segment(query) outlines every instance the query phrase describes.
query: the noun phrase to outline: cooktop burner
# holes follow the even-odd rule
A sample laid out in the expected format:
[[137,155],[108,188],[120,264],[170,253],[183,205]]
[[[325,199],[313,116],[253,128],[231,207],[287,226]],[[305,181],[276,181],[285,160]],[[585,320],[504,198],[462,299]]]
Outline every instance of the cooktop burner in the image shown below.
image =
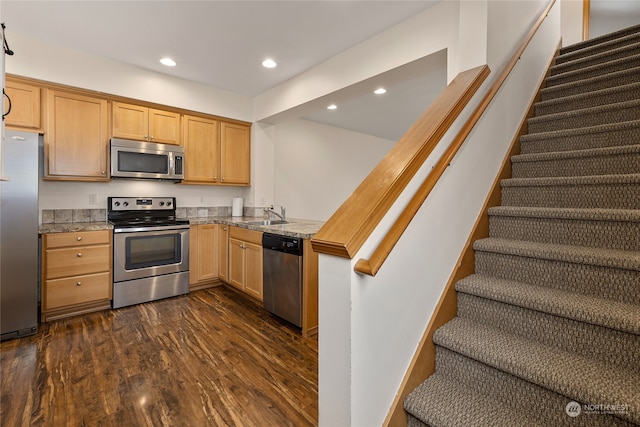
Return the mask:
[[188,225],[189,221],[185,219],[178,219],[175,217],[176,207],[175,197],[136,198],[132,197],[109,197],[108,202],[107,219],[118,228],[138,228]]

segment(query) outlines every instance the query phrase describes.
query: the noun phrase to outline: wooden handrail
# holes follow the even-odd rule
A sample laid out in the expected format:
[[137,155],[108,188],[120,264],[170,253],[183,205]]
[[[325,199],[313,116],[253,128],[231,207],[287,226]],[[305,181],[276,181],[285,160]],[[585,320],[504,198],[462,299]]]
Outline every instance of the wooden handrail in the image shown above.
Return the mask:
[[311,246],[317,252],[351,259],[364,243],[446,132],[489,74],[488,66],[484,65],[461,73],[452,81],[409,130],[394,146],[381,161],[313,237]]
[[489,90],[449,146],[438,162],[430,172],[416,193],[392,226],[389,231],[374,251],[369,260],[359,258],[354,267],[355,272],[375,276],[413,218],[446,170],[466,139],[513,69],[540,26],[550,11],[556,0],[552,0],[527,34],[517,51],[513,55]]

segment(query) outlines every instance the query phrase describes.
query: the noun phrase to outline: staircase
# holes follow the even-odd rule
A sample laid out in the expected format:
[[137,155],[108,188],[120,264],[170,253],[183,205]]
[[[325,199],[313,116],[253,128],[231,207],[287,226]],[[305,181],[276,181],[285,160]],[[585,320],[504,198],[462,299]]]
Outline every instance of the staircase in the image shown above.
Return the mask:
[[475,242],[475,273],[457,283],[458,315],[434,333],[433,340],[436,345],[436,372],[405,398],[409,426],[624,426],[640,424],[640,25],[561,49],[535,107],[535,117],[528,120],[528,134],[520,138],[521,154],[512,157],[512,178],[501,181],[502,205],[489,209],[490,225],[489,237]]

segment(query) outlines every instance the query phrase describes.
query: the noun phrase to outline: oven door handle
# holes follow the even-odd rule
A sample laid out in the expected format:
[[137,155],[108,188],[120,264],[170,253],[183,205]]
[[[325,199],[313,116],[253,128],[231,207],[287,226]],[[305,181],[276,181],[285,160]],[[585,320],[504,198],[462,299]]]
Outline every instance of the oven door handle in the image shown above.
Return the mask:
[[188,225],[176,225],[174,226],[168,226],[146,227],[120,228],[114,228],[114,233],[129,233],[140,232],[159,231],[182,230],[187,230],[191,227]]

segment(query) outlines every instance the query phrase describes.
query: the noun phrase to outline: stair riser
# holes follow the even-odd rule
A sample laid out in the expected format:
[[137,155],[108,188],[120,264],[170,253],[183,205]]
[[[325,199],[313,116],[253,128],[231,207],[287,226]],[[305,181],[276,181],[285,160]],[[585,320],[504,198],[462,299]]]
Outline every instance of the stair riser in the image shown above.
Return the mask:
[[614,50],[609,50],[581,58],[576,59],[555,65],[550,70],[550,75],[555,76],[567,72],[574,71],[593,66],[624,58],[635,54],[640,50],[637,44],[629,44]]
[[554,177],[585,176],[596,175],[627,174],[638,173],[640,170],[640,153],[619,153],[621,154],[589,157],[579,157],[538,161],[512,162],[512,177],[517,178]]
[[521,150],[521,154],[528,154],[548,152],[580,150],[589,149],[623,146],[631,144],[635,141],[640,141],[640,122],[632,127],[622,128],[615,128],[607,132],[590,132],[586,133],[580,132],[569,133],[561,135],[542,138],[528,138],[526,135],[520,138]]
[[640,66],[640,57],[636,56],[628,57],[621,60],[612,61],[604,64],[600,64],[592,68],[586,68],[549,77],[545,80],[547,87],[568,83],[600,76],[606,76],[617,71],[621,71]]
[[503,279],[518,281],[531,284],[596,296],[629,303],[640,304],[640,292],[638,292],[640,280],[640,272],[631,270],[573,263],[552,260],[538,259],[507,254],[480,251],[475,250],[475,266],[476,274],[485,274]]
[[524,217],[490,216],[490,237],[544,243],[574,245],[624,250],[640,251],[640,223],[636,222],[612,221],[594,221],[553,218],[534,218]]
[[561,64],[605,52],[608,52],[614,49],[622,48],[638,42],[640,41],[640,33],[636,33],[623,38],[621,38],[605,43],[601,43],[592,47],[561,54],[556,60],[556,64]]
[[528,130],[529,134],[540,132],[547,132],[602,125],[612,123],[631,121],[640,119],[640,104],[632,102],[627,104],[621,103],[620,107],[611,107],[588,110],[580,114],[574,114],[570,113],[537,117],[528,120]]
[[578,95],[599,90],[607,89],[640,82],[640,74],[639,70],[627,70],[614,76],[606,75],[590,80],[579,81],[573,84],[557,85],[546,88],[541,91],[541,100],[546,101],[569,96]]
[[[471,320],[523,338],[531,340],[569,352],[599,360],[605,363],[611,363],[624,369],[634,370],[636,374],[640,374],[640,355],[636,350],[637,337],[633,334],[617,331],[607,328],[577,321],[564,317],[552,315],[463,293],[458,293],[458,316]],[[571,312],[565,315],[570,316]]]
[[633,85],[627,85],[605,92],[597,93],[589,93],[572,97],[557,98],[551,103],[537,103],[535,107],[536,117],[586,108],[596,107],[615,103],[635,100],[640,99],[640,83]]
[[502,186],[502,206],[578,208],[617,209],[640,209],[640,183],[623,185],[619,184],[572,185],[560,186],[533,186],[529,187],[521,186]]
[[588,47],[596,46],[601,45],[606,42],[615,40],[631,35],[635,35],[640,33],[640,28],[636,26],[635,27],[631,27],[615,32],[595,38],[590,39],[583,42],[578,43],[568,46],[562,47],[560,50],[560,55],[564,55],[572,52],[576,52],[584,49]]
[[572,400],[564,396],[509,374],[440,346],[436,346],[436,369],[440,374],[449,376],[463,385],[464,387],[486,396],[492,396],[500,406],[511,406],[521,413],[527,414],[536,420],[536,424],[542,426],[558,425],[597,426],[605,425],[614,427],[621,426],[629,426],[626,422],[612,416],[583,417],[575,422],[568,423],[568,417],[565,411],[566,405]]

